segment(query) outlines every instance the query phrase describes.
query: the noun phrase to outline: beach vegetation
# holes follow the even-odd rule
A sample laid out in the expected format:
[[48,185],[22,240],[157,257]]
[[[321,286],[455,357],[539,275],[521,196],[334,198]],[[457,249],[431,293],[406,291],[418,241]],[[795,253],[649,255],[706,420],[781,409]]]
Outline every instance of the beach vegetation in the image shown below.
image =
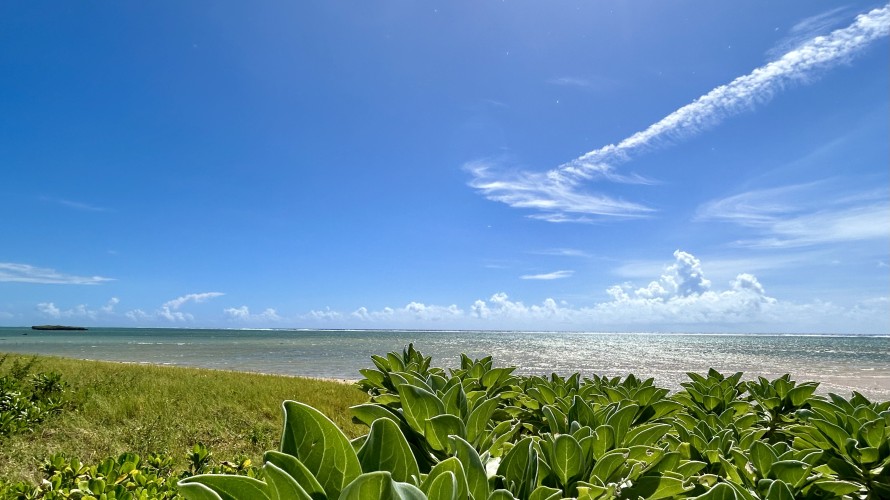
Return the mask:
[[243,455],[236,460],[217,462],[209,447],[195,443],[179,460],[169,455],[127,453],[85,465],[67,455],[53,455],[43,463],[46,479],[38,485],[21,483],[6,488],[23,498],[183,498],[195,500],[288,499],[317,500],[362,500],[385,499],[438,500],[678,499],[721,500],[849,499],[872,500],[890,498],[890,402],[874,402],[855,392],[849,397],[817,393],[818,382],[797,383],[787,375],[774,379],[744,380],[743,373],[691,373],[679,392],[658,387],[653,379],[569,375],[531,376],[517,374],[514,367],[496,367],[489,356],[474,360],[462,355],[458,368],[443,369],[410,345],[401,351],[371,358],[374,367],[361,370],[359,401],[347,408],[321,408],[325,403],[289,398],[281,405],[280,440],[257,461]]
[[26,360],[15,358],[7,365],[8,356],[4,355],[0,357],[0,439],[8,435],[33,431],[36,426],[50,416],[61,411],[63,406],[63,392],[66,384],[62,380],[61,374],[54,372],[31,373],[37,358]]
[[327,380],[167,366],[77,360],[45,356],[34,357],[8,354],[0,376],[15,377],[25,388],[21,394],[30,394],[34,374],[61,373],[57,383],[42,378],[38,385],[46,389],[58,383],[65,385],[61,411],[46,415],[42,422],[30,424],[30,429],[0,437],[0,482],[37,484],[48,478],[43,469],[44,460],[57,454],[93,465],[129,452],[146,460],[155,454],[171,458],[175,476],[194,468],[193,448],[201,442],[213,455],[212,463],[219,467],[223,461],[238,465],[248,459],[254,464],[262,464],[265,450],[278,446],[282,424],[281,401],[290,399],[302,401],[324,411],[350,438],[365,433],[364,427],[351,421],[348,407],[367,402],[368,396],[350,384]]
[[285,426],[280,451],[267,454],[263,479],[199,474],[181,481],[183,496],[192,499],[302,498],[307,499],[441,499],[458,500],[531,499],[665,499],[676,498],[752,500],[890,498],[890,402],[872,402],[856,392],[849,400],[835,394],[815,395],[816,383],[797,384],[788,376],[746,383],[741,372],[726,376],[712,369],[706,375],[691,373],[682,390],[674,394],[635,377],[581,379],[580,375],[540,377],[515,376],[512,368],[493,368],[490,357],[474,361],[462,355],[460,369],[432,369],[428,360],[410,346],[402,352],[372,358],[377,369],[366,369],[358,385],[369,392],[370,402],[352,408],[356,420],[368,426],[368,433],[350,441],[325,414],[303,403],[284,402]]

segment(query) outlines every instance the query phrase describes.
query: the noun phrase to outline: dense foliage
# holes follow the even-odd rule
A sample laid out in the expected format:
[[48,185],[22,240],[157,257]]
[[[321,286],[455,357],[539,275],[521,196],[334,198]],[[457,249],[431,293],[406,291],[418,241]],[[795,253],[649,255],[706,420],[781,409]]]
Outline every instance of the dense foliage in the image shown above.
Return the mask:
[[258,477],[260,470],[252,465],[249,459],[241,458],[237,460],[217,462],[208,448],[202,444],[196,444],[187,452],[188,469],[178,471],[174,466],[174,457],[161,454],[154,454],[144,458],[132,453],[125,453],[117,457],[109,457],[93,465],[84,464],[78,459],[56,454],[44,460],[42,464],[43,480],[38,486],[25,481],[0,485],[0,498],[21,499],[86,499],[125,500],[165,500],[182,499],[177,482],[182,479],[198,474],[226,474]]
[[814,395],[817,383],[795,383],[787,375],[774,380],[742,381],[742,373],[726,376],[711,369],[706,375],[692,374],[677,394],[630,375],[625,378],[515,376],[513,368],[494,368],[490,356],[476,361],[462,355],[460,368],[447,371],[431,366],[431,360],[409,345],[404,351],[371,357],[377,369],[364,369],[359,384],[371,397],[370,402],[352,408],[354,419],[369,426],[369,433],[351,441],[326,416],[308,405],[292,401],[284,402],[285,420],[280,450],[266,452],[262,479],[214,474],[193,476],[180,482],[180,492],[188,499],[355,499],[508,500],[697,498],[702,499],[890,499],[890,402],[873,403],[854,391],[852,398]]
[[0,394],[0,438],[16,433],[32,431],[34,427],[52,414],[59,412],[63,406],[62,395],[65,386],[60,374],[53,372],[31,374],[35,360],[21,362],[16,358],[7,369],[3,369],[8,356],[1,356],[0,361]]

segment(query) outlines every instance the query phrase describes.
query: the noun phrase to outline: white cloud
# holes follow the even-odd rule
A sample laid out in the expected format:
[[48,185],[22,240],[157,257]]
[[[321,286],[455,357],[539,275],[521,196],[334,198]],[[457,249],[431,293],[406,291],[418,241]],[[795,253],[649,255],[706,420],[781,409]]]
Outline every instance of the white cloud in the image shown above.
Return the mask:
[[540,274],[524,275],[519,278],[526,280],[551,280],[562,279],[571,277],[575,272],[571,270],[560,270],[552,272]]
[[260,323],[275,322],[282,320],[275,309],[271,308],[266,308],[262,313],[256,314],[251,314],[247,305],[236,308],[227,308],[223,310],[224,314],[231,320],[246,322],[258,322]]
[[588,258],[592,256],[583,250],[568,248],[554,248],[544,250],[529,252],[538,255],[561,256],[570,257],[577,257]]
[[813,16],[808,17],[796,23],[789,31],[788,35],[773,46],[767,53],[768,57],[775,59],[788,52],[797,48],[807,41],[817,36],[825,33],[837,27],[849,17],[850,6],[840,6]]
[[886,225],[890,217],[890,200],[884,191],[872,191],[845,193],[838,190],[828,182],[821,182],[750,191],[707,203],[699,208],[697,218],[701,220],[713,220],[729,222],[753,229],[761,234],[759,238],[736,241],[739,246],[762,248],[777,248],[800,247],[829,243],[841,243],[868,240],[890,239],[890,226]]
[[184,313],[179,311],[173,310],[169,307],[163,305],[162,308],[156,311],[156,316],[171,322],[188,322],[194,320],[194,316],[189,313]]
[[61,316],[61,312],[59,308],[55,306],[55,304],[51,302],[47,303],[41,303],[37,304],[37,308],[39,312],[43,314],[54,318],[58,318]]
[[57,198],[53,198],[44,196],[41,200],[58,204],[81,211],[102,212],[107,211],[107,209],[102,207],[80,202]]
[[363,306],[352,312],[350,318],[368,322],[387,322],[401,324],[419,321],[431,321],[435,322],[459,318],[465,315],[464,311],[454,304],[447,306],[428,305],[414,301],[401,308],[386,307],[377,311],[370,311]]
[[141,309],[136,309],[126,312],[125,315],[126,317],[134,321],[140,321],[150,319],[154,317]]
[[343,315],[339,312],[331,310],[330,307],[327,307],[323,310],[311,310],[308,314],[303,316],[304,319],[309,319],[319,321],[333,321],[342,319]]
[[170,300],[162,304],[159,309],[149,313],[141,309],[132,310],[125,313],[125,317],[138,322],[163,320],[175,323],[180,322],[191,322],[195,320],[194,315],[178,310],[184,305],[190,302],[201,303],[224,294],[220,292],[206,292],[189,294]]
[[188,294],[169,301],[164,303],[162,307],[173,309],[179,309],[184,304],[191,301],[197,303],[201,303],[213,298],[224,295],[224,293],[218,292],[207,292],[203,293]]
[[98,276],[85,277],[61,273],[53,269],[37,267],[26,264],[0,262],[0,282],[14,282],[48,284],[60,284],[93,285],[99,284],[110,281],[114,279]]
[[106,305],[101,307],[102,312],[107,314],[111,314],[114,312],[114,308],[120,301],[117,297],[112,297],[106,304]]
[[629,160],[636,154],[667,143],[685,138],[717,125],[727,118],[766,102],[775,94],[793,84],[806,82],[819,72],[848,61],[873,42],[890,34],[890,5],[858,16],[850,26],[836,30],[825,36],[816,36],[801,44],[781,57],[705,94],[643,130],[615,144],[606,145],[545,173],[518,171],[507,172],[495,169],[495,161],[479,161],[466,164],[465,169],[473,176],[468,185],[478,190],[488,199],[501,202],[515,208],[531,209],[535,212],[531,217],[552,222],[589,222],[593,216],[638,217],[647,215],[652,209],[643,205],[584,190],[583,183],[597,179],[626,183],[652,183],[647,179],[632,175],[617,174],[614,167]]
[[609,78],[601,76],[582,77],[572,76],[562,76],[549,79],[547,83],[558,86],[590,90],[602,90],[611,88],[616,86],[618,82]]
[[890,330],[890,318],[886,316],[887,298],[879,297],[849,306],[843,306],[823,301],[796,303],[772,297],[757,277],[743,269],[737,270],[733,278],[720,287],[715,286],[705,275],[705,264],[690,253],[677,249],[672,263],[663,267],[656,278],[643,285],[628,283],[615,285],[606,290],[609,299],[585,306],[575,306],[549,297],[534,305],[510,298],[504,291],[473,302],[466,311],[455,305],[445,307],[414,302],[400,308],[385,307],[374,312],[363,306],[348,315],[340,315],[328,309],[323,316],[344,324],[380,327],[492,328],[499,329],[615,331],[758,332],[774,332],[885,333]]
[[70,309],[63,310],[58,307],[52,302],[43,302],[36,305],[37,311],[45,316],[56,319],[65,318],[97,319],[99,312],[95,310],[89,309],[88,305],[83,304],[77,305]]

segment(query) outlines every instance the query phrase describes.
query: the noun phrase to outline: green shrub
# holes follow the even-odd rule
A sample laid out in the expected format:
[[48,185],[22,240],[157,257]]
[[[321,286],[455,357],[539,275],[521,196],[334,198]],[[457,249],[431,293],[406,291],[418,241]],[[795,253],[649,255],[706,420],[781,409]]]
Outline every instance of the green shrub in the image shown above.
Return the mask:
[[[23,363],[16,358],[5,373],[0,376],[0,438],[13,434],[33,431],[36,425],[45,420],[48,416],[60,412],[63,406],[62,396],[66,385],[60,374],[53,372],[30,374],[36,358]],[[7,356],[2,356],[0,360],[0,370],[7,360]]]
[[181,493],[188,499],[306,499],[553,500],[562,498],[655,500],[677,498],[752,500],[890,498],[890,402],[874,403],[855,393],[852,398],[813,396],[817,383],[795,384],[787,375],[772,381],[743,382],[741,372],[727,377],[712,369],[705,375],[691,373],[681,392],[671,395],[648,380],[568,377],[518,377],[512,368],[493,368],[490,357],[474,361],[462,355],[460,368],[446,374],[409,345],[404,352],[372,357],[377,369],[362,370],[361,387],[369,392],[372,401],[352,408],[355,420],[369,426],[368,434],[350,441],[332,421],[310,406],[290,400],[284,403],[285,420],[281,449],[266,453],[261,479],[214,474],[195,475],[180,482]]

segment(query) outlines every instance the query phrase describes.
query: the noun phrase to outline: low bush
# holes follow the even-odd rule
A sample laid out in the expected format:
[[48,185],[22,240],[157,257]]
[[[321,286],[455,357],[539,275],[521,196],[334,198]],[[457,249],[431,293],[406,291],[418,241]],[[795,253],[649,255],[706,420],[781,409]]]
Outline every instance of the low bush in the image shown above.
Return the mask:
[[377,369],[361,370],[365,378],[358,384],[370,394],[371,402],[351,408],[355,419],[367,425],[370,432],[351,441],[326,415],[303,403],[286,400],[284,429],[280,450],[265,453],[262,479],[216,474],[197,475],[180,481],[180,493],[191,500],[246,499],[360,500],[389,499],[471,500],[646,499],[694,498],[699,500],[890,499],[890,402],[874,403],[855,392],[849,400],[831,393],[828,397],[814,395],[817,383],[797,384],[786,375],[775,380],[742,381],[742,373],[726,376],[713,370],[704,375],[692,373],[676,395],[631,375],[625,378],[523,377],[513,375],[514,368],[493,368],[491,359],[472,360],[462,355],[461,368],[448,371],[430,367],[430,361],[410,346],[402,352],[372,357]]
[[44,421],[47,417],[60,411],[63,406],[62,396],[65,385],[60,374],[54,372],[38,373],[30,373],[35,363],[35,358],[25,362],[14,358],[8,369],[3,370],[8,357],[4,355],[0,359],[0,439],[11,434],[33,431],[36,425]]

